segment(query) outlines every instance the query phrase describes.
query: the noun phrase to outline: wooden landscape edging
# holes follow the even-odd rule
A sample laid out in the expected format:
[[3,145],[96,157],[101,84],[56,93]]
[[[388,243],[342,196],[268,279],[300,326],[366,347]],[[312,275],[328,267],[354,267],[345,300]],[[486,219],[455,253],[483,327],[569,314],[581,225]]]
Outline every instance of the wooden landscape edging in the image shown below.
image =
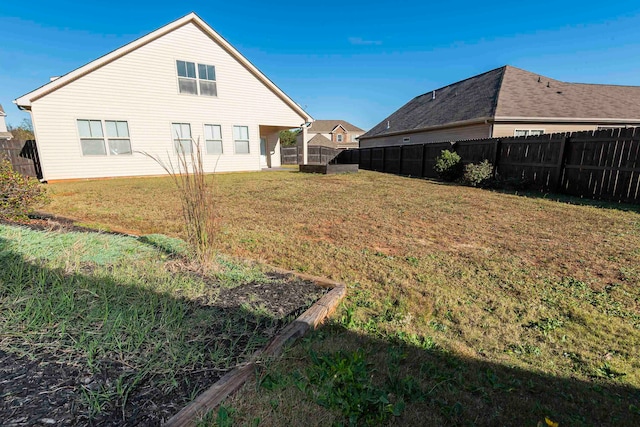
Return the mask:
[[317,301],[308,309],[273,338],[269,342],[264,348],[255,352],[249,361],[237,367],[226,374],[209,388],[167,421],[163,426],[168,427],[195,426],[196,419],[217,406],[229,395],[239,389],[254,373],[256,363],[261,359],[267,357],[278,357],[286,344],[302,336],[311,328],[315,329],[330,315],[334,312],[338,305],[346,295],[346,285],[328,279],[312,276],[291,271],[272,267],[271,270],[278,273],[294,275],[303,280],[309,280],[323,287],[332,289]]

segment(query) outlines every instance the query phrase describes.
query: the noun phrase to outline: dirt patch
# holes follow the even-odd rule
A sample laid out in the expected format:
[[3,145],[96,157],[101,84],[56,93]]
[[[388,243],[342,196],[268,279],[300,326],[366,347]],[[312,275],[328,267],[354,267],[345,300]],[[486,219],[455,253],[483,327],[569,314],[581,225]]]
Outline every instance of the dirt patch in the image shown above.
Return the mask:
[[[242,354],[231,354],[229,366],[224,368],[206,359],[188,371],[175,376],[175,384],[158,387],[157,373],[133,369],[117,360],[115,355],[95,361],[92,369],[86,359],[71,359],[68,355],[47,353],[45,342],[37,350],[18,342],[10,342],[7,338],[0,341],[6,351],[0,351],[0,424],[7,426],[60,425],[69,426],[157,426],[166,421],[199,394],[219,379],[243,359]],[[219,287],[214,300],[205,299],[186,302],[195,310],[206,310],[206,318],[212,318],[211,326],[207,326],[206,335],[207,345],[213,348],[244,348],[249,344],[237,341],[254,339],[257,335],[266,340],[274,336],[295,317],[327,291],[310,282],[278,273],[267,273],[268,282],[253,282],[234,287]],[[45,231],[92,231],[57,219],[40,218],[27,221],[20,221],[19,225]],[[222,318],[232,321],[241,312],[247,329],[256,332],[236,337],[225,336],[225,331],[219,328]],[[136,384],[128,391],[117,395],[118,383],[126,385]]]

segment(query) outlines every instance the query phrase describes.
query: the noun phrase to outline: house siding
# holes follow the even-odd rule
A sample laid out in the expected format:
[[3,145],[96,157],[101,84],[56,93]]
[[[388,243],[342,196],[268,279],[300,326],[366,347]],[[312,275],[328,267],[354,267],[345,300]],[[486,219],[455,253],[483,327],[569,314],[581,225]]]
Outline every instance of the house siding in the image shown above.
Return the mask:
[[[369,138],[360,138],[360,148],[365,148],[411,144],[418,144],[432,142],[444,142],[473,139],[486,138],[491,136],[491,125],[487,124],[474,125],[445,129],[408,133],[397,135],[385,136]],[[403,142],[406,137],[410,138],[410,142]]]
[[515,135],[515,130],[544,130],[544,133],[553,133],[572,132],[590,130],[597,130],[598,126],[614,126],[619,125],[624,126],[624,124],[613,124],[601,123],[597,124],[591,123],[578,124],[572,123],[563,124],[553,123],[523,123],[517,124],[512,123],[508,124],[494,124],[493,137],[511,137]]
[[[117,156],[83,156],[77,129],[77,119],[124,120],[128,122],[132,149],[175,161],[171,130],[171,123],[190,123],[192,138],[204,144],[204,124],[221,124],[223,143],[223,156],[205,155],[204,160],[206,172],[260,170],[260,136],[267,137],[273,145],[277,145],[273,135],[260,135],[260,125],[294,128],[307,119],[296,112],[233,57],[192,22],[183,26],[60,88],[32,102],[32,113],[46,180],[164,174],[162,168],[149,158],[139,153]],[[179,94],[175,60],[183,60],[215,66],[218,97]],[[234,154],[233,125],[249,126],[250,154]],[[274,166],[280,164],[279,159],[271,159]]]

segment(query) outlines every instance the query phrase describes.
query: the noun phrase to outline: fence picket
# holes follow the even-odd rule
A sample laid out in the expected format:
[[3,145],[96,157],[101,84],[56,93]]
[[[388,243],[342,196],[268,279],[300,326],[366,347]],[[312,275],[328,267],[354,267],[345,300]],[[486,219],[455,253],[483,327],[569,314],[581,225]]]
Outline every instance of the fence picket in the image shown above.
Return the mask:
[[[434,143],[355,149],[360,168],[427,178],[435,178],[434,164],[443,149],[456,150],[466,164],[479,162],[486,159],[494,163],[494,173],[502,179],[523,181],[533,190],[562,192],[570,195],[634,203],[640,203],[640,128],[550,134],[528,137],[497,138],[465,141]],[[347,156],[338,158],[338,162],[345,162]]]

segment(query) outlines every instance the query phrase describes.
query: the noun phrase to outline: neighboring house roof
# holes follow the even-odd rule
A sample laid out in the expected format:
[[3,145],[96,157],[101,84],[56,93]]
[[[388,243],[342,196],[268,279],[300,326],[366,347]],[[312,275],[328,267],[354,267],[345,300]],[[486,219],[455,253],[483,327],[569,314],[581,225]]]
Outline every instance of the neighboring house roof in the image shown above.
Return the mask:
[[6,116],[6,114],[1,104],[0,105],[0,116]]
[[330,147],[335,147],[336,145],[335,143],[321,134],[316,134],[314,137],[309,140],[307,144],[310,145],[316,145]]
[[336,127],[341,126],[348,132],[364,132],[364,130],[355,126],[348,122],[341,120],[315,120],[307,130],[308,133],[331,133]]
[[196,14],[192,12],[185,16],[162,27],[72,71],[18,98],[14,102],[22,109],[29,109],[32,102],[76,80],[159,38],[189,23],[193,23],[225,50],[296,112],[311,121],[311,116],[280,89],[246,58]]
[[640,121],[640,87],[574,83],[563,82],[507,65],[426,93],[413,99],[359,138],[365,138],[421,130],[490,121],[527,119],[543,121],[547,120],[571,122],[582,121],[600,121],[604,123],[614,121]]

